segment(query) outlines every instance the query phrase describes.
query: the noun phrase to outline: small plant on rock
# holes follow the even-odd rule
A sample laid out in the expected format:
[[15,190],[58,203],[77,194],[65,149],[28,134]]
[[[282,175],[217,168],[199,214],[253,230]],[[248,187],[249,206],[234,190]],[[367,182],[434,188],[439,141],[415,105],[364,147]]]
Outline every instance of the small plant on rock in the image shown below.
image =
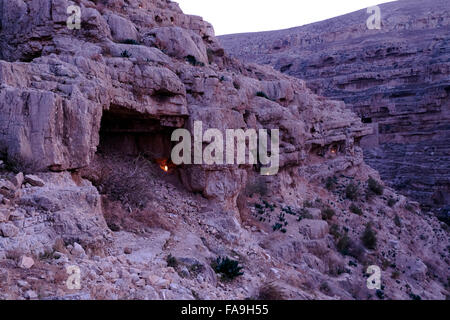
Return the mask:
[[227,280],[232,280],[239,276],[245,274],[241,271],[243,267],[239,265],[239,262],[228,258],[229,257],[222,258],[224,257],[219,257],[213,262],[212,266],[216,273],[217,273],[221,274],[224,279]]
[[335,189],[337,184],[337,180],[336,177],[328,177],[326,180],[325,185],[326,189],[330,191],[336,190]]
[[125,50],[121,52],[121,57],[126,58],[130,58],[132,56],[131,52],[130,54],[127,50]]
[[387,203],[389,207],[393,207],[397,202],[394,198],[389,198],[389,199]]
[[357,185],[352,182],[353,183],[348,184],[345,190],[345,194],[347,198],[354,201],[358,199],[359,194],[359,190],[357,186]]
[[382,195],[384,191],[384,187],[377,181],[372,177],[369,177],[368,182],[368,189],[369,193],[372,193],[376,195]]
[[397,227],[401,227],[402,225],[402,223],[400,217],[396,214],[394,217],[394,223]]
[[376,233],[372,228],[371,222],[366,225],[366,227],[361,238],[362,241],[365,247],[369,249],[375,249],[376,247],[377,240],[376,235]]
[[256,96],[265,98],[266,99],[270,100],[270,99],[267,95],[267,94],[261,91],[258,91],[256,94]]
[[328,207],[326,208],[325,208],[321,211],[322,215],[322,219],[325,220],[331,220],[334,215],[335,215],[335,211],[329,207]]
[[259,289],[259,291],[257,296],[257,300],[267,301],[271,301],[284,300],[286,299],[284,292],[277,286],[272,283],[267,283],[262,285]]
[[177,259],[170,254],[169,255],[166,259],[167,265],[169,267],[175,268],[178,266],[178,262]]
[[352,203],[349,208],[352,213],[356,214],[361,216],[363,213],[362,209],[353,203]]
[[139,45],[139,44],[136,40],[132,39],[126,39],[124,40],[120,43],[134,45]]

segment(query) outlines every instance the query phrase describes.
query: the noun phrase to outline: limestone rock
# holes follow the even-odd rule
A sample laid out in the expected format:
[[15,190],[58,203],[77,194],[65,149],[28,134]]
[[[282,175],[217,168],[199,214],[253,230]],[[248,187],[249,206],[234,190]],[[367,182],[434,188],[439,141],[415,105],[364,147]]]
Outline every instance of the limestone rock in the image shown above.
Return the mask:
[[45,185],[44,181],[38,177],[30,174],[25,176],[25,182],[30,184],[31,186],[42,187]]
[[34,264],[34,260],[30,257],[26,256],[22,256],[20,259],[18,264],[19,268],[26,269],[30,269]]
[[0,224],[0,231],[3,237],[10,238],[15,237],[19,232],[19,230],[14,224],[10,223],[4,223]]
[[305,235],[311,239],[315,240],[324,238],[328,233],[328,225],[327,221],[317,220],[304,219],[300,221],[299,226],[300,233]]

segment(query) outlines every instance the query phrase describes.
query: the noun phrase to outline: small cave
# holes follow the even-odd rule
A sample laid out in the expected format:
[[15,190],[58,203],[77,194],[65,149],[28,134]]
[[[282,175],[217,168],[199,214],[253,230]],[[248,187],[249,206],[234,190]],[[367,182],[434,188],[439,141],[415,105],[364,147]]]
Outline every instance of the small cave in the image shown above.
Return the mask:
[[362,123],[367,124],[368,124],[372,123],[372,119],[371,117],[367,117],[363,116],[361,119]]
[[[170,141],[173,131],[183,126],[185,118],[176,116],[170,116],[158,118],[117,106],[113,106],[103,112],[99,134],[99,142],[95,156],[88,167],[83,169],[81,173],[82,177],[91,181],[102,196],[102,203],[103,213],[108,226],[113,231],[125,230],[133,232],[140,229],[143,225],[165,229],[165,219],[163,214],[151,205],[155,202],[173,205],[180,193],[185,189],[181,181],[179,168],[171,162],[171,151],[176,142]],[[175,195],[173,200],[169,195],[168,190]]]
[[337,142],[332,144],[323,146],[319,144],[314,144],[312,145],[310,150],[310,154],[316,156],[323,158],[332,158],[345,154],[345,142]]
[[97,152],[100,154],[115,154],[119,153],[125,156],[136,156],[141,155],[152,161],[157,162],[163,159],[169,160],[173,144],[171,141],[171,134],[175,128],[162,125],[160,119],[151,118],[139,113],[113,107],[109,110],[104,112],[102,118],[100,132],[100,140]]

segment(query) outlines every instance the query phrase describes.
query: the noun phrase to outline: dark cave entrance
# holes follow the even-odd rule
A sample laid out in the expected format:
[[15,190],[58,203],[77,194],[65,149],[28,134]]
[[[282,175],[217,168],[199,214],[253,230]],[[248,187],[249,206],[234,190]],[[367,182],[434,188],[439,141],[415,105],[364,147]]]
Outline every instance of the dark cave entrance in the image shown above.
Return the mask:
[[[100,154],[119,154],[132,157],[141,156],[158,163],[163,160],[170,161],[172,147],[174,143],[171,140],[172,131],[176,129],[174,126],[170,126],[168,122],[146,116],[140,113],[121,108],[116,108],[112,107],[110,110],[104,111],[101,122],[100,134],[100,140],[97,152]],[[182,119],[176,119],[179,123]]]

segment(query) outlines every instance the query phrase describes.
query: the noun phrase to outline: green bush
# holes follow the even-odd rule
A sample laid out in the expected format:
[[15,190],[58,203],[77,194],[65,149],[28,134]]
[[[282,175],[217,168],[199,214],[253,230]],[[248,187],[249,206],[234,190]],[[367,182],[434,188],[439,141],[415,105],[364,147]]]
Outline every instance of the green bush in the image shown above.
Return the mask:
[[369,176],[368,182],[368,186],[369,192],[370,192],[377,195],[382,195],[384,191],[384,187],[377,181],[374,178],[370,177]]
[[241,270],[244,268],[241,266],[239,266],[239,262],[228,258],[228,257],[222,258],[224,257],[218,257],[214,263],[213,262],[212,266],[216,273],[217,273],[221,274],[224,279],[228,280],[232,280],[235,278],[244,274]]
[[325,220],[331,220],[334,215],[335,215],[335,211],[329,207],[322,209],[321,214],[322,212],[322,219]]
[[343,255],[348,255],[351,245],[351,240],[346,233],[338,240],[336,246],[339,252]]
[[394,217],[394,223],[397,227],[401,227],[402,225],[402,223],[400,217],[396,214]]
[[361,216],[363,213],[362,209],[353,203],[352,203],[349,208],[352,213],[356,214]]
[[177,259],[170,254],[169,255],[166,259],[167,265],[169,267],[175,268],[177,267],[178,263]]
[[134,45],[139,45],[139,44],[136,40],[132,39],[126,39],[124,40],[120,43]]
[[369,222],[366,226],[366,227],[361,238],[362,241],[365,247],[369,249],[375,249],[376,247],[377,240],[376,236],[376,232],[372,229],[372,226]]
[[328,177],[326,180],[325,185],[326,189],[330,191],[336,190],[335,189],[337,184],[337,180],[336,177]]
[[394,198],[389,198],[389,199],[387,203],[389,207],[393,207],[397,202]]
[[121,52],[121,57],[126,58],[130,58],[132,56],[131,52],[130,54],[127,50],[125,50]]
[[330,228],[330,231],[329,232],[336,240],[340,238],[341,236],[340,229],[339,231],[339,226],[336,224],[332,224]]
[[353,183],[348,184],[345,190],[345,194],[348,199],[353,200],[357,200],[359,195],[359,190],[357,186],[357,185],[352,182]]
[[256,94],[256,96],[265,98],[266,99],[270,100],[270,98],[266,95],[267,94],[261,91],[258,91]]

